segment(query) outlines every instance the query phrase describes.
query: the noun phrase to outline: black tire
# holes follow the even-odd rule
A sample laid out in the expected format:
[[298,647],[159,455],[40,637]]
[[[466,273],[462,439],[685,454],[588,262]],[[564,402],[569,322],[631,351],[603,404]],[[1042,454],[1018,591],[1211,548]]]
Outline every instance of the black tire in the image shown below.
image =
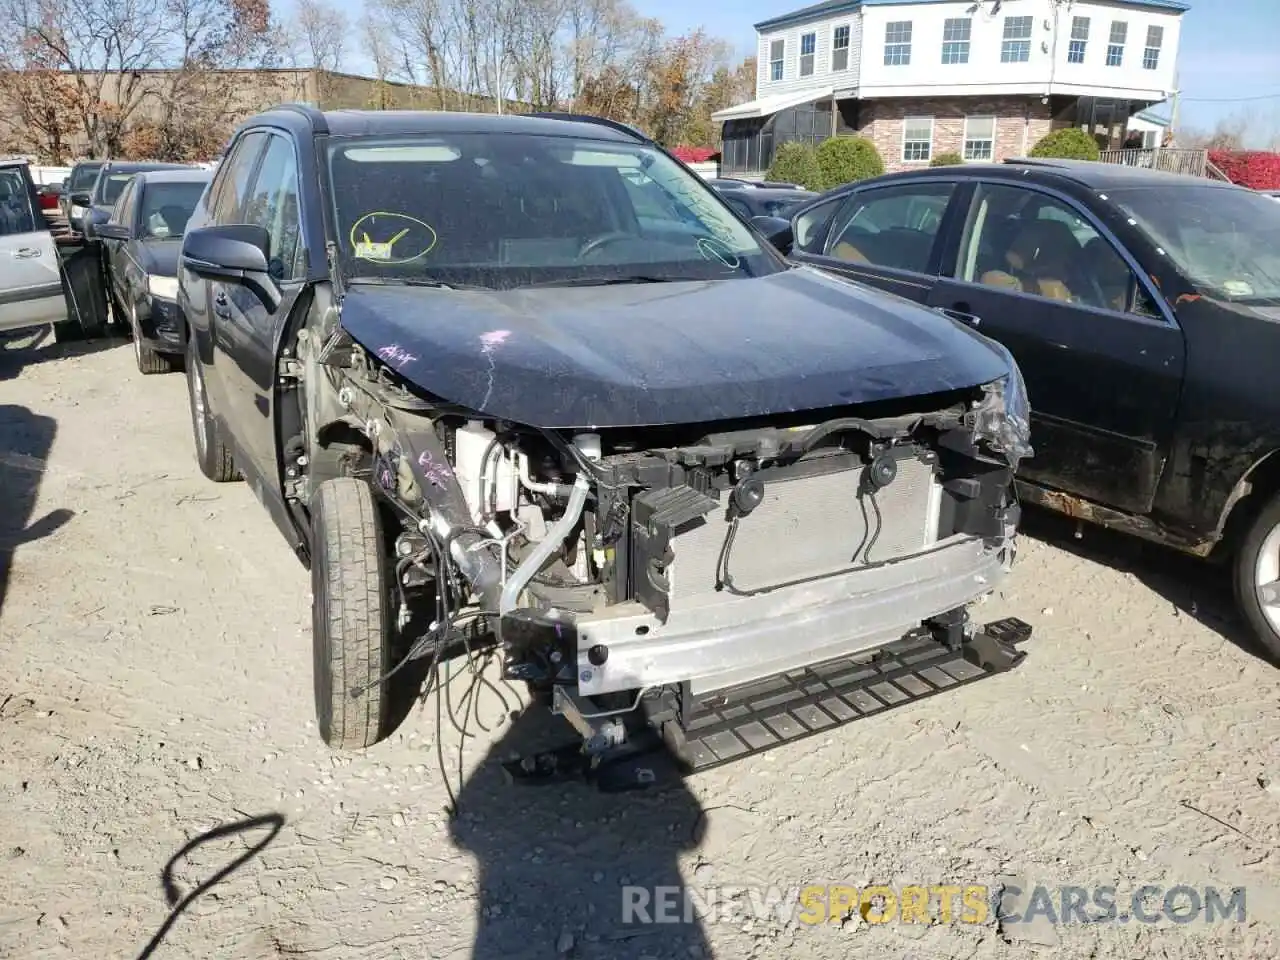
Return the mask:
[[390,698],[380,678],[390,664],[393,614],[388,587],[388,565],[380,516],[368,483],[349,478],[335,478],[321,484],[311,501],[312,544],[311,567],[313,602],[313,675],[316,715],[321,737],[333,749],[357,749],[372,746],[387,734]]
[[240,475],[227,445],[223,442],[213,413],[210,408],[204,382],[203,370],[196,349],[194,338],[188,337],[186,375],[197,461],[201,471],[207,478],[216,482],[229,482],[238,479]]
[[84,339],[84,332],[76,319],[62,322],[56,322],[53,326],[56,343],[68,343]]
[[1270,557],[1271,566],[1280,567],[1280,547],[1276,534],[1280,529],[1280,494],[1276,494],[1254,517],[1235,555],[1233,575],[1237,602],[1252,632],[1263,645],[1274,661],[1280,664],[1280,630],[1265,614],[1257,583],[1260,569],[1265,569]]
[[142,343],[139,326],[136,314],[136,305],[131,305],[128,314],[128,328],[133,341],[135,360],[139,371],[145,375],[164,374],[173,371],[173,364],[169,356],[157,352]]

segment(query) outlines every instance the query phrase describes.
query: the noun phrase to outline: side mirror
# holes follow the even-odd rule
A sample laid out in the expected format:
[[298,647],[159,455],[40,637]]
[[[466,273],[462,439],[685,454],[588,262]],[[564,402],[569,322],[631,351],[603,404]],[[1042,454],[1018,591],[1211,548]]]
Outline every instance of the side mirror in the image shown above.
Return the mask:
[[93,230],[94,236],[105,239],[127,241],[132,238],[132,232],[127,225],[110,223],[94,223]]
[[753,217],[751,222],[777,250],[785,256],[790,254],[794,241],[794,237],[790,221],[782,218],[766,216]]
[[86,192],[77,192],[70,195],[70,201],[73,205],[86,208],[91,206],[91,195]]
[[255,225],[217,225],[194,230],[185,235],[182,251],[183,267],[201,278],[241,284],[257,296],[269,313],[275,313],[281,302],[281,291],[268,271],[269,234],[266,229]]

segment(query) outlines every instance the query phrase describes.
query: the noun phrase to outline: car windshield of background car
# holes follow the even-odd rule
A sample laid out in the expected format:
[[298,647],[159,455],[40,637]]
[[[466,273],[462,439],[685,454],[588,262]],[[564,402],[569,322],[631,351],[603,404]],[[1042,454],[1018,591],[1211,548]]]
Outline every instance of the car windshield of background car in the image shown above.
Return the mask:
[[1167,189],[1137,188],[1110,190],[1107,195],[1125,212],[1198,288],[1208,295],[1236,302],[1268,302],[1280,300],[1280,206],[1265,196],[1242,189],[1190,185]]
[[143,236],[147,238],[176,238],[183,234],[187,222],[199,201],[205,186],[203,182],[186,183],[159,183],[147,184],[144,189],[141,216]]
[[553,136],[496,133],[337,139],[329,150],[333,203],[346,276],[428,281],[496,289],[542,284],[652,280],[726,280],[758,276],[786,268],[784,261],[763,245],[706,184],[657,149],[641,144]]
[[99,195],[96,201],[97,205],[108,206],[113,205],[123,191],[126,184],[136,175],[136,171],[109,174],[98,184],[98,191]]
[[93,186],[101,168],[101,164],[82,166],[75,168],[66,184],[66,192],[76,192],[88,190]]

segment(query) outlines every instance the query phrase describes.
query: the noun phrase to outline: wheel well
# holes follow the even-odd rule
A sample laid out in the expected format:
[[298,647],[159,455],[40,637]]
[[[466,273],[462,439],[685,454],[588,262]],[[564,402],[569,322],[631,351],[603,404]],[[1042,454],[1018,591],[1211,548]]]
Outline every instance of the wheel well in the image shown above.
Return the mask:
[[1246,534],[1253,519],[1280,489],[1280,451],[1272,451],[1255,463],[1237,484],[1228,501],[1220,527],[1222,534],[1213,553],[1214,558],[1229,556],[1233,554]]
[[372,445],[365,433],[348,420],[336,420],[323,425],[318,430],[316,436],[316,444],[321,447],[327,447],[335,445],[361,447],[367,452],[372,453]]

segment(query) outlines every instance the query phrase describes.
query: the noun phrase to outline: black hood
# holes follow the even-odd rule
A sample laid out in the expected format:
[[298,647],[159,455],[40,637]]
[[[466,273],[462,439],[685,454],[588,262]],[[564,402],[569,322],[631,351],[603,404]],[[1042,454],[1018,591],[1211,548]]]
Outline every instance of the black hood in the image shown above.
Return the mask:
[[479,292],[355,284],[345,293],[341,324],[363,347],[384,359],[405,378],[435,396],[491,416],[539,427],[613,427],[706,422],[826,408],[947,391],[995,380],[1008,372],[1006,360],[983,338],[938,313],[907,301],[803,267],[756,279],[545,288]]
[[138,241],[136,249],[141,266],[151,275],[176,278],[178,261],[182,249],[181,236],[172,238],[158,238]]

